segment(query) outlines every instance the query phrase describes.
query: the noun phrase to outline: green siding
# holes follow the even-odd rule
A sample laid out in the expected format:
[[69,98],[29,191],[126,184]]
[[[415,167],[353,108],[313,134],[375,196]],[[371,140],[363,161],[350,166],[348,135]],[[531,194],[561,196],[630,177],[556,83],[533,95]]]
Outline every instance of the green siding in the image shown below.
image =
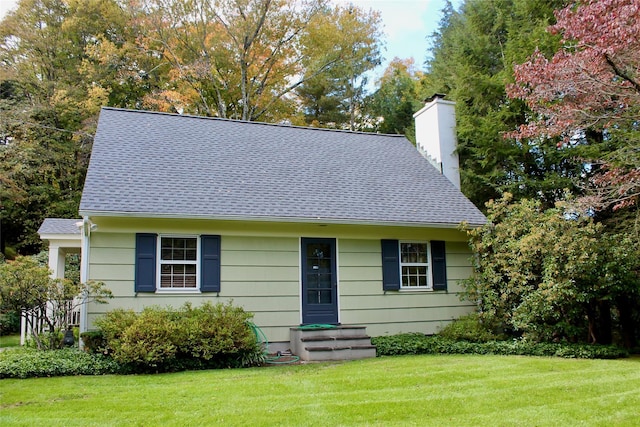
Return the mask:
[[298,267],[273,265],[265,266],[257,266],[251,264],[252,260],[248,253],[246,260],[247,265],[243,266],[230,265],[226,265],[224,259],[224,251],[221,257],[221,274],[222,282],[247,281],[261,281],[268,277],[270,281],[289,281],[298,279]]
[[348,259],[348,255],[339,254],[339,260],[340,264],[339,275],[340,282],[378,281],[382,284],[382,270],[380,265],[370,267],[352,266],[345,262],[344,258]]
[[130,280],[133,284],[134,265],[121,265],[114,263],[112,264],[93,264],[90,269],[91,273],[91,279],[94,280],[107,282],[113,280],[123,281]]
[[[373,336],[406,332],[415,332],[434,333],[444,324],[461,315],[470,312],[473,306],[467,302],[461,302],[458,293],[461,289],[456,281],[469,277],[471,270],[469,263],[470,254],[465,242],[447,242],[446,247],[448,292],[414,291],[383,292],[382,287],[381,248],[379,240],[359,240],[339,239],[339,286],[341,322],[347,324],[366,324],[368,333]],[[421,238],[429,240],[426,236]]]
[[[344,324],[366,324],[368,333],[373,336],[405,332],[433,333],[452,319],[471,310],[470,304],[459,300],[460,287],[457,282],[471,275],[470,254],[462,232],[455,230],[408,229],[396,227],[358,227],[264,224],[261,229],[255,224],[218,224],[213,221],[199,221],[141,220],[121,221],[110,219],[98,223],[98,231],[91,234],[91,241],[89,279],[106,282],[115,296],[105,305],[91,304],[88,311],[90,328],[96,317],[111,309],[122,308],[138,311],[148,305],[172,306],[176,307],[188,302],[198,305],[203,302],[232,302],[254,313],[254,322],[262,328],[271,342],[289,341],[289,327],[297,326],[300,321],[300,261],[299,246],[301,237],[333,237],[337,239],[340,320]],[[221,234],[221,290],[220,294],[178,293],[135,294],[134,289],[135,233],[139,231],[172,234]],[[418,240],[449,239],[446,244],[448,292],[383,292],[380,238],[414,239]],[[255,235],[246,235],[248,229]]]
[[[89,308],[89,324],[106,311],[117,308],[132,309],[137,312],[149,305],[171,306],[178,307],[189,301],[196,305],[209,301],[214,303],[231,301],[254,314],[254,322],[267,331],[270,340],[288,341],[289,327],[299,324],[299,301],[298,238],[226,236],[222,238],[221,272],[222,286],[220,294],[199,294],[175,293],[135,294],[133,285],[134,269],[135,233],[95,233],[91,236],[90,279],[104,281],[113,292],[114,298],[104,305],[92,304]],[[161,230],[171,234],[172,230]]]
[[127,248],[131,249],[135,247],[135,233],[120,233],[112,232],[108,233],[94,232],[91,235],[91,248]]

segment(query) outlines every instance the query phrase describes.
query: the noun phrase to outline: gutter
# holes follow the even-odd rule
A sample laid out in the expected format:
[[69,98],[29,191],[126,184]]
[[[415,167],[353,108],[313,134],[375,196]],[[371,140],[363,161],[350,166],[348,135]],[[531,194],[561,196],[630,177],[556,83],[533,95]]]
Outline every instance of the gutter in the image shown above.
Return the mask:
[[[361,220],[357,220],[344,218],[302,217],[280,217],[225,215],[211,216],[205,215],[183,214],[168,214],[141,212],[86,211],[81,211],[81,214],[97,217],[147,218],[152,219],[184,219],[205,220],[228,221],[242,221],[291,223],[314,224],[354,225],[398,227],[419,227],[453,229],[458,229],[461,223],[439,223],[435,222],[431,223],[413,222],[393,222]],[[486,223],[486,221],[482,223],[465,223],[468,227],[473,228],[480,227]]]

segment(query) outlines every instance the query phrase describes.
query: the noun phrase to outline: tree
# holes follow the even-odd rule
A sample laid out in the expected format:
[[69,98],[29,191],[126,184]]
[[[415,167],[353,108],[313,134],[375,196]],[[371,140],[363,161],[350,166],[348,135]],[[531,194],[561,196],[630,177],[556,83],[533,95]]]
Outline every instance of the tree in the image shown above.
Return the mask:
[[17,9],[6,16],[0,25],[0,219],[5,245],[21,254],[37,253],[42,246],[37,231],[44,217],[76,217],[99,110],[103,105],[189,113],[238,119],[277,122],[285,119],[302,125],[301,98],[295,91],[301,85],[326,75],[334,93],[340,114],[327,120],[341,121],[341,127],[357,128],[364,88],[363,73],[379,62],[379,15],[374,12],[365,12],[355,7],[328,7],[328,0],[131,0],[21,0]]
[[[317,15],[314,22],[309,27],[304,39],[304,57],[309,59],[305,66],[305,78],[295,91],[304,109],[305,123],[317,126],[355,130],[361,126],[357,123],[363,112],[363,104],[367,79],[365,73],[380,64],[380,16],[378,12],[371,11],[367,12],[351,5],[347,7],[337,6],[333,9],[326,9]],[[322,73],[317,72],[319,63],[336,55],[340,59],[328,65]]]
[[448,4],[438,30],[432,37],[433,55],[427,62],[427,88],[430,93],[445,93],[456,105],[458,151],[460,156],[462,190],[477,206],[482,207],[486,201],[500,197],[502,192],[509,191],[516,197],[537,197],[543,199],[546,206],[553,206],[554,201],[561,198],[565,188],[580,191],[573,180],[586,172],[583,163],[574,160],[580,155],[576,150],[557,150],[556,140],[538,139],[505,139],[503,135],[515,129],[526,120],[529,111],[524,102],[507,98],[505,86],[513,81],[512,63],[524,60],[533,50],[536,45],[544,52],[556,50],[558,38],[545,32],[547,26],[554,21],[553,10],[567,2],[562,0],[466,0],[458,11]]
[[[111,292],[100,282],[91,282],[82,284],[66,279],[52,279],[50,269],[41,266],[33,257],[17,257],[15,261],[10,261],[0,265],[0,311],[5,312],[16,312],[23,313],[27,322],[27,326],[38,349],[53,349],[62,347],[63,334],[70,325],[71,313],[77,309],[84,300],[99,303],[105,303],[107,298],[111,298]],[[46,330],[41,328],[40,321],[46,326]]]
[[429,94],[425,93],[424,87],[427,78],[422,72],[417,70],[413,59],[403,60],[395,57],[390,63],[379,81],[377,90],[369,99],[369,114],[376,118],[383,118],[372,130],[392,134],[405,134],[410,140],[415,141],[415,132],[413,114],[423,106],[423,101]]
[[543,209],[540,202],[526,199],[512,204],[512,196],[507,193],[502,199],[488,203],[488,224],[468,232],[472,246],[475,275],[465,283],[466,298],[478,304],[481,316],[490,324],[498,323],[514,336],[523,335],[530,339],[541,341],[561,340],[590,342],[607,344],[611,342],[615,331],[620,332],[627,346],[634,346],[638,338],[637,320],[640,313],[640,247],[625,236],[601,236],[602,226],[567,202],[558,202],[554,208]]
[[[297,107],[291,95],[296,88],[340,63],[358,76],[363,72],[351,65],[362,63],[362,45],[375,47],[378,40],[366,39],[376,32],[379,21],[350,17],[346,8],[329,9],[326,0],[273,0],[205,1],[149,0],[140,13],[146,21],[147,32],[142,39],[142,47],[155,51],[170,67],[168,85],[146,99],[152,105],[206,115],[245,120],[277,121],[294,115]],[[359,9],[351,7],[351,16],[361,16]],[[324,39],[313,38],[320,31]],[[334,31],[321,31],[331,25]]]
[[640,195],[640,133],[637,119],[640,112],[640,3],[634,0],[582,0],[556,12],[557,23],[549,28],[550,32],[561,35],[561,46],[552,56],[538,50],[525,62],[515,67],[515,84],[509,87],[509,96],[524,100],[534,113],[513,137],[526,138],[562,137],[561,146],[567,148],[582,144],[589,134],[599,135],[602,140],[616,148],[605,156],[590,156],[602,173],[595,178],[596,198],[590,201],[601,209],[611,205],[617,208],[634,204]]
[[[133,36],[128,15],[115,0],[22,0],[15,11],[8,14],[0,26],[0,146],[0,189],[2,234],[7,244],[23,254],[36,253],[42,245],[36,231],[45,216],[76,217],[98,111],[102,105],[135,106],[137,101],[130,98],[141,94],[133,89],[134,83],[122,76],[121,69],[112,66],[116,61],[110,58],[96,56],[96,49],[110,46],[114,52],[127,44],[120,38]],[[145,66],[140,55],[130,57]]]

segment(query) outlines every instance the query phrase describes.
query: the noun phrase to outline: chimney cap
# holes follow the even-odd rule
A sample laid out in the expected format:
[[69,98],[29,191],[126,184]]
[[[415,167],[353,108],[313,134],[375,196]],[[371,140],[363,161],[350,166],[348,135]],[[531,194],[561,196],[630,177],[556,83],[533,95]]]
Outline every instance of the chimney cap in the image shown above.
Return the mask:
[[434,93],[433,95],[425,99],[425,103],[429,103],[437,99],[444,99],[446,96],[446,94],[438,93]]

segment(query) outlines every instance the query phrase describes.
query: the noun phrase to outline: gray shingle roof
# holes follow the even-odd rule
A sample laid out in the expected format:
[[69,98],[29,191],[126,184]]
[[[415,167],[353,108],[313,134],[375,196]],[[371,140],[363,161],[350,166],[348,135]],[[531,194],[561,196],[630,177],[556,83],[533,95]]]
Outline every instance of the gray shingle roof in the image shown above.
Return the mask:
[[39,235],[48,234],[75,234],[80,235],[81,233],[80,228],[76,224],[82,221],[81,219],[72,219],[50,218],[46,218],[38,230]]
[[472,203],[416,151],[413,145],[402,136],[340,131],[107,108],[102,109],[80,206],[81,214],[126,215],[300,221],[453,225],[465,221],[471,224],[484,224],[485,218]]

